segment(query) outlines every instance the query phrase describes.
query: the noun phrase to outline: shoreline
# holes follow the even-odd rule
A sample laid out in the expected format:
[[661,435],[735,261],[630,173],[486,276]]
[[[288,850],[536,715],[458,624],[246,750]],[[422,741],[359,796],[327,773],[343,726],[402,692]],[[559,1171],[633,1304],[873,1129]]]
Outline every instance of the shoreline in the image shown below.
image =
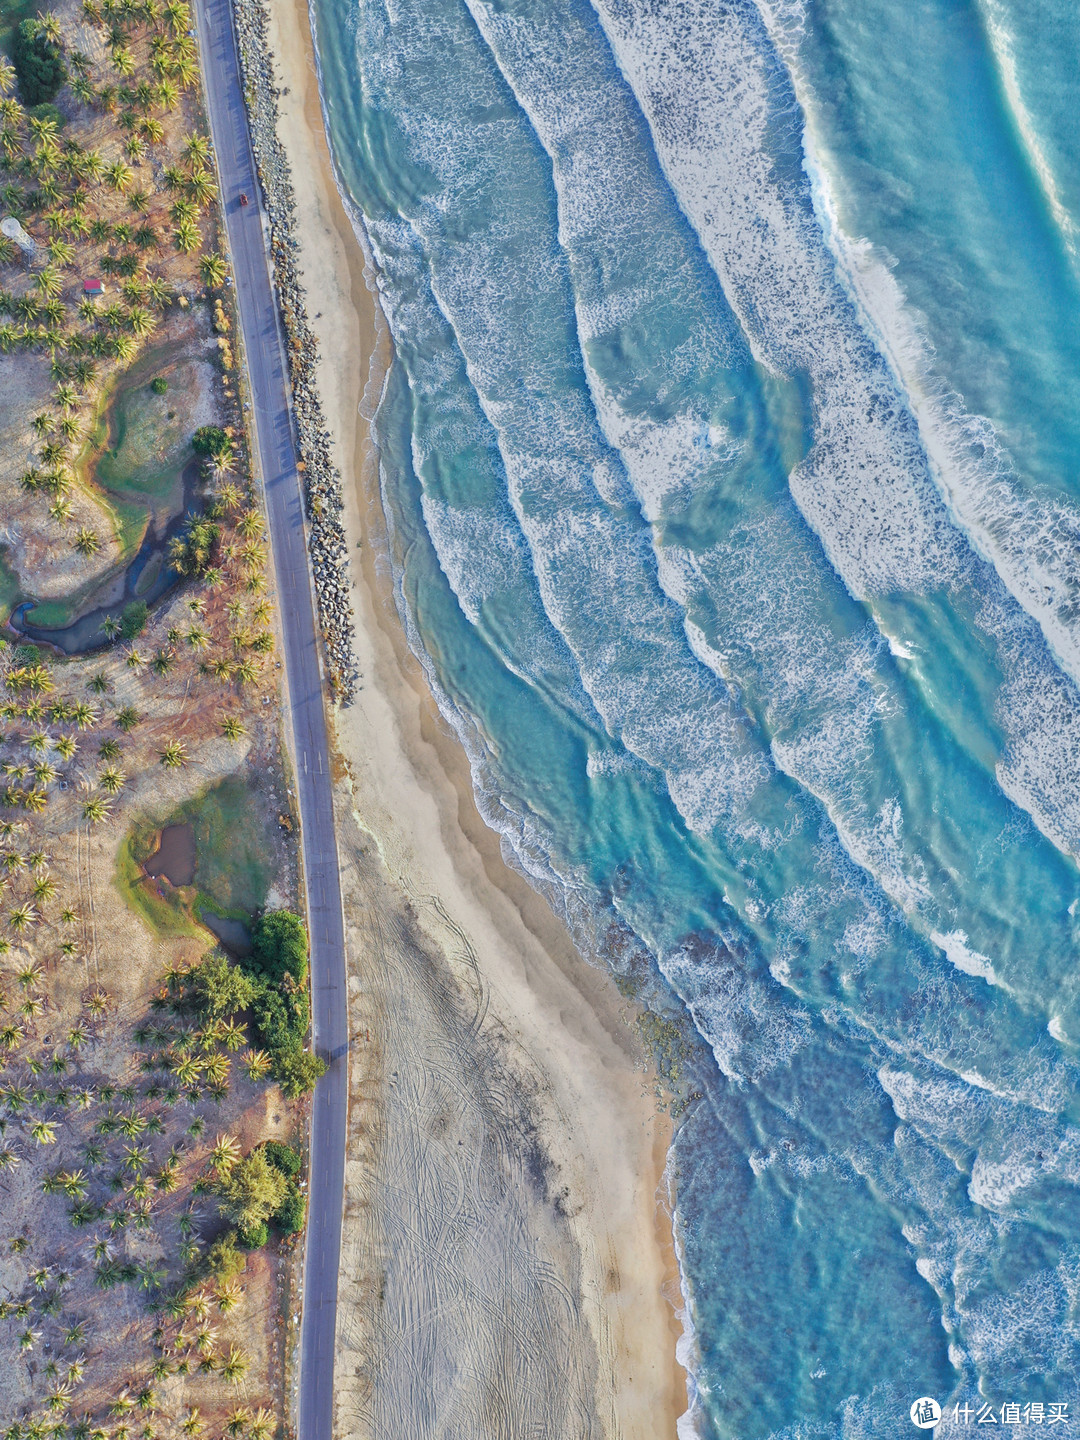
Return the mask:
[[[502,858],[499,839],[479,817],[466,755],[435,706],[397,615],[385,547],[375,459],[365,418],[390,358],[389,335],[369,283],[364,255],[336,183],[326,141],[307,7],[303,0],[284,0],[268,14],[279,85],[279,135],[290,165],[298,204],[294,227],[300,276],[320,354],[316,374],[337,467],[341,472],[360,688],[352,708],[335,715],[338,742],[350,779],[352,818],[360,839],[381,860],[387,908],[399,903],[415,924],[419,939],[449,956],[465,947],[519,1068],[533,1076],[537,1127],[547,1158],[573,1197],[572,1233],[583,1315],[596,1344],[595,1415],[604,1435],[643,1440],[674,1434],[687,1405],[686,1376],[674,1353],[683,1331],[674,1306],[681,1303],[675,1251],[664,1194],[670,1120],[657,1112],[636,1035],[626,1023],[627,1007],[607,972],[584,963],[552,909]],[[350,1132],[379,1136],[386,1107],[386,1056],[356,1046],[364,1102],[354,1096]],[[347,1275],[339,1304],[339,1339],[349,1333]],[[344,1343],[350,1362],[372,1335]],[[370,991],[378,981],[353,973],[352,986]]]

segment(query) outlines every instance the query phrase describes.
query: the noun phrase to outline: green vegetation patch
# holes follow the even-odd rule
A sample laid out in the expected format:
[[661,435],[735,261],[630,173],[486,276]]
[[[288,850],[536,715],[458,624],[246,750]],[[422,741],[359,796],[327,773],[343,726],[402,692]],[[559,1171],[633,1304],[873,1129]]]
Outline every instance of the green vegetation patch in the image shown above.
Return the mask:
[[0,48],[10,57],[13,44],[15,30],[23,20],[34,17],[40,7],[39,0],[0,0]]
[[[147,383],[148,364],[139,361],[116,388],[96,434],[101,448],[95,467],[95,479],[111,493],[164,498],[180,484],[181,471],[192,455],[186,418],[165,393],[154,388],[160,381],[168,387],[168,380],[160,375]],[[198,379],[187,365],[178,366],[175,382],[178,390],[198,392]],[[147,359],[160,363],[160,350]]]
[[18,603],[21,594],[20,585],[17,577],[8,566],[6,559],[6,551],[0,549],[0,624],[6,623],[9,618],[14,607]]
[[66,80],[68,72],[59,43],[48,27],[35,18],[25,18],[15,27],[11,42],[11,54],[19,85],[20,95],[25,105],[32,107],[52,102]]
[[142,866],[154,854],[158,831],[154,826],[134,826],[119,847],[113,883],[129,907],[144,920],[159,937],[182,936],[205,937],[206,931],[193,917],[190,892],[159,884],[145,875]]
[[[277,840],[274,805],[264,793],[240,776],[230,776],[156,822],[135,825],[119,849],[115,883],[129,905],[142,915],[159,935],[206,935],[196,916],[200,909],[247,922],[264,906],[276,868]],[[196,866],[193,886],[178,889],[148,879],[141,868],[153,853],[162,827],[191,823],[196,843]]]
[[230,776],[183,807],[179,821],[188,820],[194,825],[196,844],[195,884],[206,907],[235,918],[246,919],[264,907],[276,867],[277,833],[273,807],[268,798],[238,776]]
[[295,1097],[312,1089],[325,1069],[324,1062],[304,1047],[311,1019],[307,983],[308,961],[308,937],[301,918],[287,911],[274,911],[262,916],[255,927],[251,954],[241,963],[254,982],[252,1009],[256,1034],[270,1056],[272,1072],[288,1096]]

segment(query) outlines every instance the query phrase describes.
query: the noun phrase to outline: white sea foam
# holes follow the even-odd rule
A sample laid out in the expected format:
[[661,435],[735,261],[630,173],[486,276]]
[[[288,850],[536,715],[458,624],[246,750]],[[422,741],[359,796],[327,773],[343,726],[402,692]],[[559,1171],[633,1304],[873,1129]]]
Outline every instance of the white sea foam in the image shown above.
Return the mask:
[[944,952],[951,963],[964,973],[982,978],[990,984],[998,984],[990,958],[969,947],[967,934],[962,930],[955,930],[944,934],[934,931],[929,938]]
[[[1072,558],[1080,539],[1080,515],[1061,502],[1021,496],[1009,479],[1007,459],[986,421],[967,415],[934,377],[925,345],[889,270],[864,242],[848,240],[837,223],[825,171],[815,160],[812,132],[804,140],[813,201],[833,251],[828,260],[816,222],[799,198],[784,194],[767,158],[766,128],[779,78],[745,12],[699,0],[682,8],[678,26],[640,2],[619,6],[597,0],[595,5],[621,67],[643,106],[662,165],[762,363],[810,371],[814,384],[816,444],[791,481],[792,493],[854,596],[951,585],[984,589],[960,540],[961,530],[994,565],[1017,600],[1035,620],[1075,680],[1080,674],[1080,648]],[[1080,856],[1080,827],[1061,825],[1032,774],[1005,769],[1009,798],[1030,811],[1049,839]],[[796,60],[801,9],[776,4],[761,6],[798,79]],[[1015,751],[1025,748],[1024,719],[1002,702],[1002,718]],[[1044,723],[1036,748],[1059,751],[1064,774],[1072,737],[1050,736]],[[1080,769],[1073,758],[1068,807],[1077,810]],[[1031,638],[1032,668],[1047,674],[1053,667]],[[832,260],[836,261],[858,313],[839,291]],[[891,376],[866,338],[868,330],[889,360]],[[939,495],[945,495],[959,530],[950,527]],[[918,417],[919,435],[907,417],[909,403]],[[1080,713],[1075,692],[1069,709]]]
[[683,1222],[678,1206],[677,1183],[673,1152],[669,1151],[663,1179],[672,1216],[672,1232],[678,1269],[682,1305],[675,1311],[682,1331],[676,1345],[676,1359],[686,1373],[688,1408],[677,1418],[677,1440],[700,1440],[704,1432],[704,1423],[698,1389],[697,1376],[700,1370],[700,1353],[694,1321],[694,1309],[687,1276]]
[[983,17],[985,30],[1015,125],[1035,176],[1070,257],[1075,265],[1077,261],[1076,224],[1060,194],[1056,176],[1046,154],[1036,125],[1025,103],[1014,52],[1015,43],[1003,8],[993,0],[976,0],[978,10]]

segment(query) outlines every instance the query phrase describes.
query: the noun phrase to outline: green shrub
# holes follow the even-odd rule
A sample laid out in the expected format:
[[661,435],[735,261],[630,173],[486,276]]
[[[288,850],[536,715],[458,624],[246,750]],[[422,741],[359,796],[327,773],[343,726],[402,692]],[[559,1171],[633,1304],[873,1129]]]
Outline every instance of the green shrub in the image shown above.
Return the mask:
[[261,1044],[270,1052],[272,1057],[302,1048],[307,1032],[310,1017],[307,996],[303,991],[287,996],[275,987],[265,983],[256,989],[252,1004],[256,1031]]
[[236,1230],[231,1230],[214,1242],[206,1254],[204,1265],[206,1274],[221,1282],[231,1280],[244,1269],[246,1262],[237,1245],[238,1237]]
[[15,69],[23,102],[28,108],[52,101],[67,78],[67,69],[59,47],[45,35],[38,19],[26,19],[18,25],[12,37],[11,57]]
[[45,119],[50,120],[55,124],[58,130],[64,129],[68,123],[67,118],[55,104],[50,102],[45,102],[29,108],[27,112],[28,117],[41,120]]
[[270,1164],[263,1150],[258,1148],[230,1167],[214,1184],[221,1214],[236,1224],[242,1245],[247,1243],[247,1238],[276,1213],[286,1199],[290,1182],[280,1171]]
[[286,1235],[299,1233],[303,1229],[306,1218],[306,1198],[294,1183],[290,1183],[289,1189],[285,1199],[274,1216],[275,1225]]
[[121,624],[121,635],[123,639],[130,640],[139,635],[146,627],[148,611],[147,603],[142,600],[133,600],[123,609]]
[[287,1098],[295,1099],[313,1090],[318,1080],[326,1071],[326,1064],[310,1050],[296,1049],[273,1055],[273,1072]]
[[209,952],[197,966],[192,968],[187,977],[187,989],[192,1003],[199,1012],[215,1017],[225,1017],[247,1008],[253,1001],[255,990],[254,983],[248,975],[232,964],[222,952],[216,949]]
[[153,379],[150,387],[153,393],[157,395],[164,395],[168,389],[168,381],[163,377],[160,376]]
[[287,1176],[291,1180],[295,1180],[300,1171],[302,1164],[302,1156],[299,1151],[287,1144],[273,1140],[269,1140],[263,1145],[263,1149],[270,1164]]
[[195,432],[192,439],[192,446],[196,453],[207,456],[215,456],[230,447],[231,443],[227,434],[219,426],[200,426]]
[[237,1233],[239,1245],[244,1249],[250,1251],[259,1248],[267,1243],[269,1236],[269,1230],[266,1222],[260,1222],[248,1228],[241,1227]]
[[256,924],[252,939],[252,953],[247,966],[279,986],[289,974],[298,985],[303,985],[307,978],[308,960],[307,934],[303,922],[297,915],[284,909],[265,913]]

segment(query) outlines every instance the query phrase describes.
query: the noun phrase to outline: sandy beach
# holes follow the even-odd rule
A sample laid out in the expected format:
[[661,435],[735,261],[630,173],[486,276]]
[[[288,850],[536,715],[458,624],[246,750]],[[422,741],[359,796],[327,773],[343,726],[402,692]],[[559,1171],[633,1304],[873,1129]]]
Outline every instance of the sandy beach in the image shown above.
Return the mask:
[[336,189],[322,124],[307,9],[302,0],[279,0],[271,15],[281,94],[281,137],[290,157],[299,206],[300,263],[322,355],[320,387],[343,475],[362,688],[353,707],[338,717],[342,870],[351,952],[353,1087],[339,1326],[338,1431],[342,1436],[469,1435],[619,1436],[634,1440],[673,1435],[686,1402],[685,1374],[675,1360],[678,1285],[663,1174],[671,1123],[659,1110],[628,1008],[605,973],[584,963],[546,903],[506,864],[474,804],[466,756],[434,706],[394,606],[367,423],[389,358],[390,344],[365,274],[364,257]]

